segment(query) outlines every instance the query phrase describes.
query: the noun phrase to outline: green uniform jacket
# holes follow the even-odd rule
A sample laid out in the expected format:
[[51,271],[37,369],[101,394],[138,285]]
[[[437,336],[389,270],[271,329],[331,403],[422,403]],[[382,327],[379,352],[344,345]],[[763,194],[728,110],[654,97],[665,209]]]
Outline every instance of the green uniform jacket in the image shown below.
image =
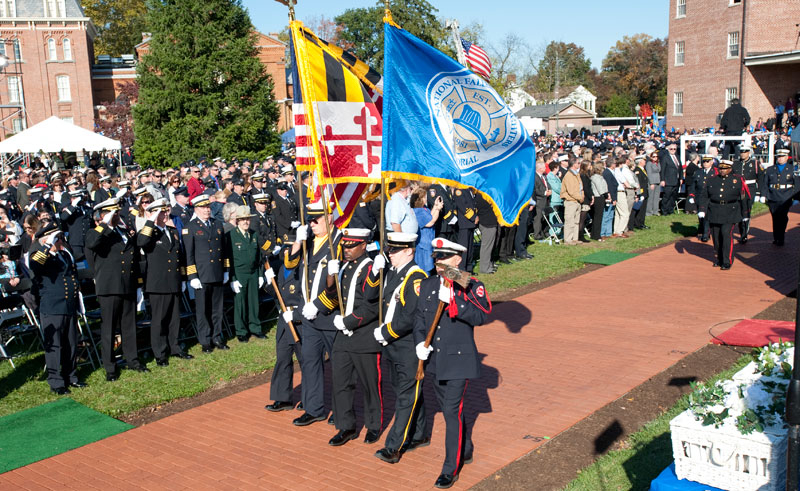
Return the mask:
[[263,263],[256,233],[248,233],[246,237],[237,227],[232,229],[227,233],[229,237],[226,243],[230,249],[229,256],[231,258],[229,274],[231,281],[244,278],[263,273]]

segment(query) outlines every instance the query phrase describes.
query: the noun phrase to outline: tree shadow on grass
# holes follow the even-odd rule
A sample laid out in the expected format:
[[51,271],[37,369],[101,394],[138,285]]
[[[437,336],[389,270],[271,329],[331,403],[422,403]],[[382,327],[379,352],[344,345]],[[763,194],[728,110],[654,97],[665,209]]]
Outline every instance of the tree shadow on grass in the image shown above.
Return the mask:
[[[31,357],[21,363],[18,361],[15,362],[16,367],[9,373],[0,379],[0,401],[9,394],[22,387],[29,382],[33,380],[44,380],[44,352]],[[8,363],[4,359],[3,363]]]
[[698,231],[698,226],[694,225],[687,225],[683,223],[675,221],[671,223],[670,229],[672,233],[686,237],[696,236]]
[[622,464],[622,465],[631,484],[630,490],[649,490],[651,482],[673,461],[672,451],[671,434],[667,431],[645,444],[638,444],[634,446],[634,455]]

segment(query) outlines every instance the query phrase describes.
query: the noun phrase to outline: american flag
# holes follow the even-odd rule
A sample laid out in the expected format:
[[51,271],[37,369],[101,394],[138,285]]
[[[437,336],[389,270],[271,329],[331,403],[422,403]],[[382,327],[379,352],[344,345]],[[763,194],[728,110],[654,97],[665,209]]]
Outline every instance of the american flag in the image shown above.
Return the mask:
[[488,55],[484,50],[475,44],[474,44],[462,39],[461,42],[467,60],[472,70],[477,74],[488,80],[490,76],[492,65]]

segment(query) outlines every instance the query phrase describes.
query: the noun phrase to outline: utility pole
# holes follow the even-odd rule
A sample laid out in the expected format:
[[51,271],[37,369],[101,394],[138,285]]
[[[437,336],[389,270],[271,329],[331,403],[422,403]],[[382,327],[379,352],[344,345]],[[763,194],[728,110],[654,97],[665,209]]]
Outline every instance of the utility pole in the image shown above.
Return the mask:
[[555,89],[554,93],[555,99],[556,121],[556,133],[558,132],[559,126],[559,111],[558,107],[559,101],[559,85],[560,81],[559,74],[559,53],[556,48],[555,71]]

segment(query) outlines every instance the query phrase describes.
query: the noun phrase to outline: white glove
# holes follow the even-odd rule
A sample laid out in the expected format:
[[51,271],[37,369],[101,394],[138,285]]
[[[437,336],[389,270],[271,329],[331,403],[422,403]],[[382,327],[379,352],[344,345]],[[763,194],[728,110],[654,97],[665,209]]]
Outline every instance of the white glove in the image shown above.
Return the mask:
[[229,272],[225,271],[223,274],[223,283],[227,283],[229,280]]
[[384,346],[387,346],[388,344],[382,335],[382,330],[381,326],[374,328],[373,334],[377,342],[378,342]]
[[292,322],[293,318],[293,311],[291,308],[287,308],[287,310],[283,312],[282,317],[284,321],[288,324],[288,323]]
[[457,222],[457,216],[455,216],[450,220],[449,220],[448,224],[451,225],[455,225]]
[[109,225],[118,211],[114,210],[109,212],[104,216],[102,220],[105,224]]
[[761,196],[759,199],[760,203],[766,203],[766,199],[765,196]]
[[142,311],[144,307],[144,300],[143,293],[141,288],[137,288],[136,292],[137,310],[138,311]]
[[81,198],[79,197],[73,197],[71,201],[71,206],[73,207],[77,207],[81,200]]
[[115,196],[117,198],[122,198],[127,192],[127,188],[120,188],[117,192]]
[[291,223],[290,225],[292,229],[299,227],[301,224],[301,222],[299,221],[291,221]]
[[698,212],[697,216],[700,218],[704,218],[705,216],[705,212]]
[[386,262],[385,257],[381,254],[379,254],[374,258],[372,268],[373,273],[377,274],[379,272],[383,269],[384,269]]
[[308,236],[308,225],[302,225],[296,228],[296,239],[298,242],[307,240]]
[[279,254],[281,250],[281,246],[277,246],[277,245],[273,248],[272,253],[272,255],[277,255]]
[[345,331],[347,330],[343,321],[343,317],[340,315],[335,315],[333,319],[333,323],[336,328],[341,331]]
[[744,217],[742,221],[745,222],[747,222],[751,219],[748,217]]
[[264,279],[263,277],[259,277],[258,280],[259,289],[263,287],[264,283]]
[[241,290],[242,285],[241,284],[238,280],[236,280],[231,283],[231,287],[235,294],[238,294]]
[[340,261],[335,259],[333,259],[327,262],[327,272],[329,276],[337,275],[339,273],[340,265]]
[[309,320],[314,320],[317,316],[319,311],[317,307],[312,303],[306,303],[303,307],[302,311],[302,315]]
[[433,350],[432,346],[425,347],[423,342],[421,342],[416,345],[416,351],[417,357],[421,360],[427,360],[430,354]]
[[354,333],[355,332],[346,329],[342,331],[346,336],[351,337]]
[[451,295],[451,288],[446,285],[447,284],[442,283],[439,289],[438,296],[439,300],[445,303],[445,304],[449,304]]
[[181,284],[181,289],[184,293],[185,292],[187,288],[187,284],[186,281],[182,281]]
[[59,237],[60,233],[53,233],[48,236],[46,243],[47,245],[52,247],[55,243]]
[[695,199],[693,198],[689,198],[689,203],[693,204],[695,203]]
[[202,289],[202,285],[201,281],[197,278],[193,278],[195,279],[190,280],[189,285],[195,290],[197,290]]
[[266,281],[271,284],[274,278],[275,278],[275,274],[271,267],[266,269],[265,276]]

